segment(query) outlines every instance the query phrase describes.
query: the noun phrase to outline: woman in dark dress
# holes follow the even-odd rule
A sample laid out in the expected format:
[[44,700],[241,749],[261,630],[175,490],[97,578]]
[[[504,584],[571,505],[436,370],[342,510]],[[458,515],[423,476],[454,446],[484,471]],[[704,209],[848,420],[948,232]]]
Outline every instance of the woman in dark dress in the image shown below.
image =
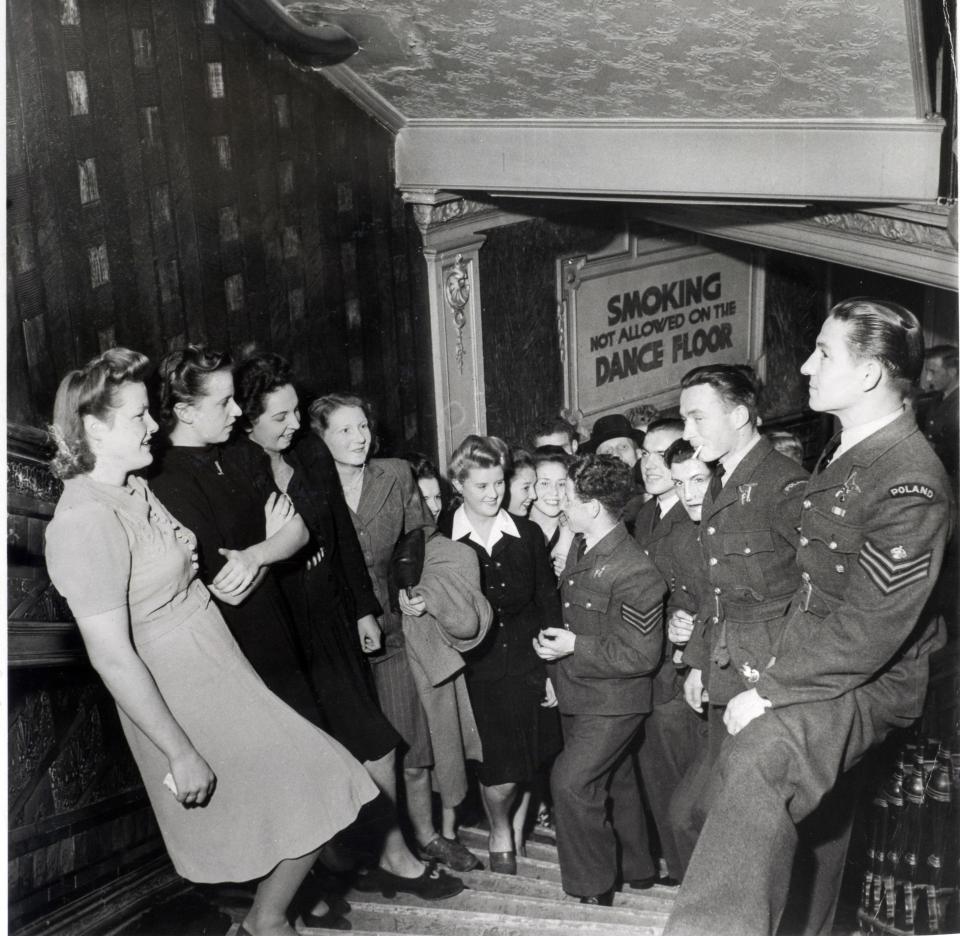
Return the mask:
[[467,682],[484,752],[479,775],[482,799],[490,824],[490,868],[501,873],[516,873],[515,843],[510,815],[520,785],[534,781],[539,767],[559,751],[560,737],[555,710],[541,707],[548,693],[546,669],[534,652],[532,642],[541,626],[560,626],[560,603],[541,528],[522,517],[513,517],[502,508],[509,466],[506,445],[499,439],[470,435],[454,451],[449,468],[450,481],[463,499],[461,507],[441,520],[441,532],[472,547],[478,555],[482,590],[494,610],[494,620],[486,641],[465,657]]
[[[392,803],[396,803],[396,749],[401,739],[379,707],[369,665],[362,654],[378,651],[382,635],[376,618],[382,609],[375,595],[331,455],[322,441],[311,432],[292,445],[300,425],[299,402],[289,363],[274,353],[255,353],[238,365],[234,377],[244,436],[226,447],[226,461],[249,477],[262,497],[282,492],[290,498],[309,530],[310,542],[289,562],[277,568],[283,590],[292,608],[299,639],[306,652],[309,674],[329,732],[357,757]],[[380,854],[378,881],[429,899],[451,896],[463,888],[458,879],[428,870],[408,849],[394,815]]]
[[326,727],[305,674],[289,609],[269,565],[290,557],[307,543],[307,529],[285,496],[262,498],[242,473],[231,470],[222,457],[221,444],[225,442],[240,411],[233,398],[231,362],[227,355],[193,346],[167,354],[160,363],[162,421],[166,424],[168,445],[162,452],[150,480],[151,487],[173,515],[196,534],[200,579],[207,584],[242,651],[271,690],[304,717],[321,727]]

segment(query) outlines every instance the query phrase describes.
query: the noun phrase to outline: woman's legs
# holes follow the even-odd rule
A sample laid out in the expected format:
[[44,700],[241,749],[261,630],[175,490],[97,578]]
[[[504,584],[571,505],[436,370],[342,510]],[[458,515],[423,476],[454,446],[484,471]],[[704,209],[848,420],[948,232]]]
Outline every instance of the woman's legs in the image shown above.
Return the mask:
[[364,767],[382,792],[393,805],[392,822],[386,834],[379,861],[380,867],[402,877],[415,878],[423,873],[425,866],[410,851],[405,841],[397,820],[397,787],[395,749],[393,749],[378,760],[364,762]]
[[513,828],[511,822],[510,813],[517,791],[517,783],[505,783],[488,786],[481,784],[480,789],[482,802],[489,821],[490,830],[489,851],[494,852],[514,852]]
[[518,855],[525,856],[525,836],[527,819],[532,797],[532,790],[528,786],[523,792],[513,816],[512,825],[515,847]]
[[446,838],[452,840],[456,839],[457,819],[457,813],[454,807],[442,806],[442,835]]
[[319,854],[318,850],[298,858],[281,861],[273,871],[259,882],[253,903],[243,925],[254,936],[294,936],[295,932],[287,920],[287,911],[297,891]]
[[431,782],[429,769],[424,767],[414,768],[404,767],[403,772],[408,816],[416,839],[422,847],[436,838],[437,833],[433,818],[433,808]]

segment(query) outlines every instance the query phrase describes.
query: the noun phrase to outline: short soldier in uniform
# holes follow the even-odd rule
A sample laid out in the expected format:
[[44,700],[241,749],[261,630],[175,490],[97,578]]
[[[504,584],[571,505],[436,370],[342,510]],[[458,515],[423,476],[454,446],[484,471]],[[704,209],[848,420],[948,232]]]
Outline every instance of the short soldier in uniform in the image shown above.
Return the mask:
[[[893,302],[852,298],[833,307],[801,372],[810,377],[810,408],[837,416],[842,429],[817,466],[804,493],[797,563],[801,579],[780,635],[755,684],[729,701],[724,718],[730,736],[719,758],[706,821],[664,936],[739,936],[775,933],[783,913],[798,837],[797,823],[814,818],[833,800],[848,771],[895,728],[908,726],[921,714],[927,687],[929,654],[942,642],[936,618],[917,622],[938,574],[951,524],[952,506],[943,469],[903,401],[920,374],[923,361],[922,330],[913,314]],[[805,932],[830,932],[851,823],[837,822],[820,852]]]
[[[622,847],[622,878],[651,884],[656,877],[646,837],[643,809],[637,777],[618,769],[652,705],[653,675],[660,663],[663,643],[663,597],[667,587],[658,571],[616,518],[633,485],[629,467],[611,456],[584,456],[572,466],[566,485],[565,511],[570,528],[581,535],[574,541],[561,577],[563,628],[546,628],[533,643],[540,658],[556,662],[553,674],[564,734],[564,750],[555,762],[551,777],[563,889],[585,902],[611,904],[618,874],[617,846]],[[612,802],[612,826],[607,820],[607,798]]]

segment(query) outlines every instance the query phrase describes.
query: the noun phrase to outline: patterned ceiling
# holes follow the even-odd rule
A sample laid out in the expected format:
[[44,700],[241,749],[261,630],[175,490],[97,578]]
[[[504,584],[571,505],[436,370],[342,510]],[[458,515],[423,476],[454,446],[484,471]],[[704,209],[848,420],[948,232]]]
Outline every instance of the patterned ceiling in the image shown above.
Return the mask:
[[512,0],[280,0],[292,15],[309,25],[328,20],[346,28],[362,47],[345,65],[407,118],[563,118],[799,118],[911,118],[916,116],[904,0]]

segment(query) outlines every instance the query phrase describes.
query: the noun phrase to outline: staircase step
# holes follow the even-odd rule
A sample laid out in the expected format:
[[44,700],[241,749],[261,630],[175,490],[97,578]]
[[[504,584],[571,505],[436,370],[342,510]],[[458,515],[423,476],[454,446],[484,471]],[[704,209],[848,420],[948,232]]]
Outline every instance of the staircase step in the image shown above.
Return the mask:
[[[605,922],[602,917],[607,908],[593,908],[592,918],[566,921],[559,919],[486,912],[439,907],[435,903],[428,906],[413,906],[390,903],[352,902],[352,909],[349,917],[354,929],[386,933],[422,934],[426,936],[660,936],[665,922],[662,917],[655,922],[642,922],[635,918],[623,923],[618,919]],[[329,931],[306,928],[302,932],[325,936]]]
[[[564,902],[578,902],[577,898],[564,894],[558,883],[529,877],[504,875],[481,870],[458,874],[471,890],[527,897],[547,898]],[[676,888],[655,887],[641,892],[626,887],[615,895],[615,907],[623,907],[652,912],[669,913],[674,903]]]
[[[669,907],[638,906],[617,900],[614,908],[580,904],[577,899],[554,890],[548,895],[515,894],[488,890],[475,890],[469,888],[460,894],[439,903],[426,901],[413,895],[399,894],[393,898],[386,898],[378,894],[362,894],[362,902],[389,906],[400,905],[468,912],[475,912],[531,918],[537,920],[590,921],[655,926],[664,926]],[[348,897],[354,907],[359,902],[354,893]]]
[[[461,827],[457,833],[458,840],[477,855],[484,864],[488,864],[487,852],[488,846],[488,831],[473,827]],[[557,850],[555,842],[545,842],[530,838],[526,844],[527,857],[543,861],[558,862]]]

